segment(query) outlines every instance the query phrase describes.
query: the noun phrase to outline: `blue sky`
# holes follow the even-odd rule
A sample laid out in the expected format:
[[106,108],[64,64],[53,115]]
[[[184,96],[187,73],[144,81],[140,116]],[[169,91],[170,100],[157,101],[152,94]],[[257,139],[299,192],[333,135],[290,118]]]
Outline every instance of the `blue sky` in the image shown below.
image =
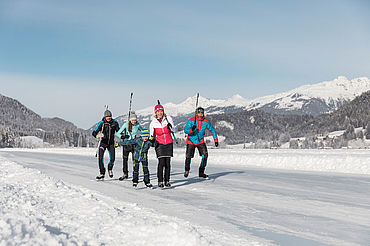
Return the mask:
[[115,116],[126,113],[128,106],[128,97],[131,91],[135,92],[134,109],[140,109],[154,104],[158,98],[163,102],[179,102],[198,92],[209,98],[227,98],[237,93],[246,98],[252,98],[288,90],[305,84],[331,80],[340,75],[350,78],[370,76],[370,19],[369,15],[370,5],[368,1],[236,1],[106,1],[0,0],[0,93],[17,99],[44,117],[58,116],[73,122],[80,127],[87,128],[100,118],[105,104],[109,104]]

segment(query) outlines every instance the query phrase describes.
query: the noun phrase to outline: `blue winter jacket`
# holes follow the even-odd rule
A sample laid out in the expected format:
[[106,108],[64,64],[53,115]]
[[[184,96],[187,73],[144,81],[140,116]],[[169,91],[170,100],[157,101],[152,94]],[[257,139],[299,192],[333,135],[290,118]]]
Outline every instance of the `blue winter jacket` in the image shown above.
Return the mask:
[[141,125],[137,122],[132,126],[132,130],[130,133],[128,129],[129,123],[129,121],[126,121],[115,135],[120,138],[124,131],[129,137],[129,138],[124,140],[124,141],[131,140],[135,138],[139,130],[141,131],[143,129]]
[[[200,118],[191,117],[193,118],[189,119],[184,129],[185,134],[188,134],[187,140],[187,144],[198,145],[202,143],[204,143],[204,136],[207,129],[212,133],[215,142],[218,142],[218,139],[217,134],[214,128],[207,118],[198,119]],[[196,127],[194,131],[192,131],[192,127],[196,124]]]
[[136,144],[134,154],[134,160],[138,162],[144,161],[148,161],[148,159],[147,154],[150,147],[155,147],[156,143],[156,142],[153,143],[149,141],[150,140],[145,141],[140,137],[138,137],[131,140],[128,140],[119,142],[119,145],[125,145]]

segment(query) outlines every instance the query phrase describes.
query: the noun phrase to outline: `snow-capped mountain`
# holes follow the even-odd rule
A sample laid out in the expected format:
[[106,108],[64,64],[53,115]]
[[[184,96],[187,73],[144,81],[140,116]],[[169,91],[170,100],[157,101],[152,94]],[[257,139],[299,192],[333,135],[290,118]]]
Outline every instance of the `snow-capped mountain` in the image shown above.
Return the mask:
[[[245,99],[239,95],[235,95],[228,99],[224,100],[210,99],[199,96],[198,102],[198,106],[208,109],[206,113],[215,113],[215,108],[223,108],[222,112],[224,112],[226,108],[232,107],[237,108],[242,108],[248,105],[249,100]],[[163,105],[167,113],[173,117],[177,117],[182,115],[186,115],[194,112],[196,105],[196,95],[188,98],[184,101],[178,104],[171,103],[167,103]],[[137,111],[136,113],[143,116],[146,115],[153,114],[154,107],[148,107]]]
[[331,81],[325,81],[317,84],[309,85],[305,85],[289,91],[273,95],[258,98],[252,101],[252,103],[247,106],[246,109],[256,109],[258,108],[271,113],[281,113],[308,114],[316,116],[320,114],[331,112],[336,109],[344,103],[352,100],[357,96],[361,95],[362,93],[370,90],[370,80],[365,77],[348,80],[345,76],[341,76]]
[[[239,95],[235,95],[230,98],[225,100],[219,99],[210,99],[200,96],[198,100],[198,105],[206,109],[207,114],[215,114],[229,112],[236,112],[244,110],[248,104],[249,100],[245,99]],[[172,102],[163,104],[166,113],[172,117],[176,125],[183,125],[190,116],[195,113],[196,101],[196,95],[188,98],[184,101],[178,104],[170,103]],[[144,127],[148,127],[151,120],[154,114],[154,105],[146,108],[136,111],[139,121]],[[127,115],[120,116],[116,118],[120,124],[127,120],[128,116]],[[94,125],[93,127],[89,129],[94,129]]]
[[[315,84],[305,85],[289,91],[257,98],[252,100],[246,99],[237,94],[230,98],[224,100],[220,99],[208,99],[201,96],[200,95],[198,105],[205,108],[207,114],[216,114],[228,112],[236,112],[244,110],[260,109],[266,112],[278,114],[307,114],[315,116],[325,113],[331,112],[339,107],[344,103],[352,100],[363,93],[370,90],[370,79],[363,77],[350,80],[343,76],[341,76],[331,81],[326,81]],[[178,104],[170,103],[163,104],[165,111],[174,118],[175,124],[183,123],[189,115],[194,113],[196,101],[196,95],[195,95]],[[145,125],[149,123],[153,115],[153,106],[136,111],[140,121]],[[116,118],[121,122],[127,119],[127,115]]]

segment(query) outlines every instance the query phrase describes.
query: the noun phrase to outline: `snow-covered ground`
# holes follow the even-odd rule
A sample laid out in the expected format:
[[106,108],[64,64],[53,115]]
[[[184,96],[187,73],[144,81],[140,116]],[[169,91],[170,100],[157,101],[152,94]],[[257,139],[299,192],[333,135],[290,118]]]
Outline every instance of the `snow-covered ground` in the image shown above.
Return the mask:
[[44,140],[35,136],[23,136],[19,138],[19,146],[25,148],[45,148],[50,147],[50,144],[46,142],[42,141]]
[[193,158],[191,175],[186,180],[183,176],[184,149],[176,149],[172,164],[172,189],[161,190],[156,187],[156,161],[154,153],[150,152],[151,181],[155,186],[152,190],[144,188],[142,182],[136,190],[129,181],[118,181],[122,166],[121,152],[117,153],[114,179],[106,178],[103,183],[93,180],[98,172],[94,149],[1,149],[0,154],[0,245],[57,245],[123,245],[280,245],[370,245],[370,150],[257,150],[211,149],[207,170],[211,180],[201,180],[196,177],[199,158]]

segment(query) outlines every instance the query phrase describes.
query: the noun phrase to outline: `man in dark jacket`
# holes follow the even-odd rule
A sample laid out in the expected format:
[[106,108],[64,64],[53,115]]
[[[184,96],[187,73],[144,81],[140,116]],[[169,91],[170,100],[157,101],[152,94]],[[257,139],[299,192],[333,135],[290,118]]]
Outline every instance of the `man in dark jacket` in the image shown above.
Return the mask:
[[108,172],[110,177],[113,178],[113,173],[112,171],[115,159],[115,154],[114,141],[115,133],[120,129],[117,121],[112,118],[112,114],[108,109],[104,113],[104,118],[99,122],[97,126],[92,133],[93,136],[100,139],[99,143],[98,156],[99,156],[98,160],[100,172],[100,175],[97,176],[96,179],[104,179],[105,171],[104,162],[103,162],[105,150],[109,150],[108,151],[110,158],[108,165]]

